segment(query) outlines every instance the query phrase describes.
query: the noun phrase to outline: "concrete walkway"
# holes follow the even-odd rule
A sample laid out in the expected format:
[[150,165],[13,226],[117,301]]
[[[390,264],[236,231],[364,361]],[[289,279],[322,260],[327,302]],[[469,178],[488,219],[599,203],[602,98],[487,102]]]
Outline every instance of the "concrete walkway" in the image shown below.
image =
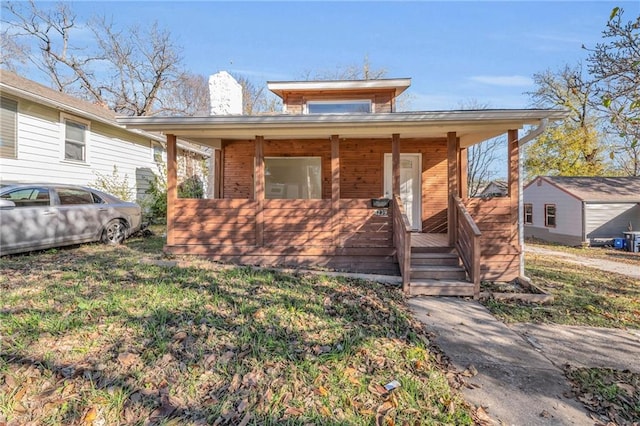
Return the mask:
[[638,265],[634,265],[602,259],[583,257],[573,254],[525,244],[525,252],[529,253],[547,255],[559,257],[568,262],[599,269],[604,271],[622,274],[633,278],[640,279],[640,262]]
[[[510,328],[495,318],[478,301],[456,298],[410,298],[408,303],[415,316],[437,334],[436,343],[451,359],[455,367],[461,371],[473,366],[479,374],[468,379],[469,387],[462,390],[464,397],[471,403],[484,408],[497,424],[518,425],[585,425],[594,423],[580,403],[570,396],[570,387],[560,367],[565,364],[637,369],[640,356],[640,335],[631,332],[595,330],[587,337],[582,327],[540,326],[521,324]],[[593,363],[590,357],[598,358],[601,362]]]

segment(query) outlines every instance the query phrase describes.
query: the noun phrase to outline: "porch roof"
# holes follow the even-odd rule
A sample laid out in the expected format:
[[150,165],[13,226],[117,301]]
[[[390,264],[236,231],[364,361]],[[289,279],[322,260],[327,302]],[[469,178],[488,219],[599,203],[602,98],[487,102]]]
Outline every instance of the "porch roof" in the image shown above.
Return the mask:
[[236,115],[193,117],[178,116],[172,117],[155,116],[151,117],[118,117],[116,121],[128,128],[161,132],[200,144],[217,147],[222,139],[252,139],[258,135],[270,139],[310,139],[327,138],[333,135],[355,138],[387,138],[394,134],[399,134],[403,138],[437,138],[446,137],[448,132],[456,132],[462,147],[467,147],[526,125],[539,125],[542,120],[557,121],[568,117],[568,111],[553,109],[503,109],[499,110],[470,110],[359,114],[269,115],[254,116]]

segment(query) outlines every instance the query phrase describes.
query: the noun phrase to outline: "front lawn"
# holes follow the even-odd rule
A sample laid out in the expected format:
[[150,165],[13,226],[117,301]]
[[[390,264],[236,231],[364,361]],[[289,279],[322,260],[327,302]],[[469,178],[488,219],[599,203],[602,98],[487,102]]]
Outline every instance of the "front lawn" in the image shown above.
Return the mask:
[[640,282],[636,279],[567,262],[552,256],[526,253],[525,274],[531,278],[534,284],[555,296],[554,302],[547,304],[536,304],[513,301],[499,301],[491,299],[484,302],[492,313],[507,323],[516,322],[551,323],[559,324],[622,328],[640,328]]
[[[214,424],[219,425],[320,424],[349,425],[392,424],[472,424],[471,411],[449,383],[453,377],[444,358],[430,343],[430,335],[410,316],[399,291],[370,282],[253,270],[248,268],[217,268],[212,264],[178,268],[140,262],[163,245],[159,237],[133,239],[120,248],[97,245],[0,258],[0,422],[11,424]],[[401,386],[388,394],[382,386],[397,379]]]

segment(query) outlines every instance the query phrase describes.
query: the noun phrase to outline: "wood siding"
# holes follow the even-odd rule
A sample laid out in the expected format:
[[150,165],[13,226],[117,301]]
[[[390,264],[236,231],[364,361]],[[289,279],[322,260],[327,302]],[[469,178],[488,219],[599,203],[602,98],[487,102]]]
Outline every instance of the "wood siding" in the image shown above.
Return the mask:
[[[369,199],[340,200],[338,212],[334,214],[330,200],[264,200],[263,216],[263,246],[259,245],[256,236],[256,218],[259,212],[259,202],[252,200],[177,200],[175,205],[174,244],[166,247],[169,252],[184,254],[202,254],[213,259],[246,264],[305,266],[323,266],[339,270],[374,273],[397,274],[398,270],[392,238],[392,216],[390,208],[385,216],[379,216],[380,209],[373,209]],[[335,227],[338,231],[336,241],[333,231]]]
[[388,113],[393,112],[394,90],[379,90],[375,91],[369,90],[348,90],[346,91],[311,91],[303,93],[298,92],[292,93],[285,93],[283,101],[286,108],[286,112],[290,114],[303,114],[305,105],[307,101],[353,100],[371,100],[374,113]]
[[[391,137],[387,139],[339,139],[340,165],[340,199],[365,199],[384,197],[384,154],[392,151]],[[422,157],[422,232],[442,233],[447,231],[447,143],[444,139],[400,139],[400,153],[420,153]],[[255,141],[223,141],[224,170],[223,183],[223,198],[242,199],[253,199],[253,164],[255,152]],[[280,156],[284,157],[309,156],[322,156],[322,199],[331,199],[331,140],[264,140],[264,157]]]
[[482,280],[490,280],[509,281],[519,276],[519,264],[520,248],[518,238],[518,216],[512,214],[511,200],[507,197],[489,199],[471,198],[466,200],[465,206],[476,223],[482,234],[480,241],[481,265],[480,275]]

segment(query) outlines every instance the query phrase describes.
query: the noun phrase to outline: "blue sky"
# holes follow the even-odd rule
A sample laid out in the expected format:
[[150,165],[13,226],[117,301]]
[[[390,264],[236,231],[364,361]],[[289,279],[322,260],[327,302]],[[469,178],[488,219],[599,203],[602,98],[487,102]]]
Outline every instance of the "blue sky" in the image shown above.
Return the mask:
[[75,2],[72,7],[81,18],[101,12],[121,26],[157,21],[161,26],[169,29],[183,49],[184,62],[190,71],[207,75],[223,70],[248,75],[257,85],[269,80],[292,80],[301,78],[306,72],[323,71],[360,63],[367,56],[373,68],[386,68],[388,77],[411,77],[410,109],[420,110],[457,108],[464,101],[475,100],[495,108],[517,108],[530,106],[529,97],[524,93],[533,89],[531,76],[546,69],[557,69],[587,58],[581,45],[592,46],[598,42],[612,7],[623,6],[627,19],[640,14],[640,1],[604,1],[546,1],[528,2],[516,1],[326,2],[217,2],[211,1]]

